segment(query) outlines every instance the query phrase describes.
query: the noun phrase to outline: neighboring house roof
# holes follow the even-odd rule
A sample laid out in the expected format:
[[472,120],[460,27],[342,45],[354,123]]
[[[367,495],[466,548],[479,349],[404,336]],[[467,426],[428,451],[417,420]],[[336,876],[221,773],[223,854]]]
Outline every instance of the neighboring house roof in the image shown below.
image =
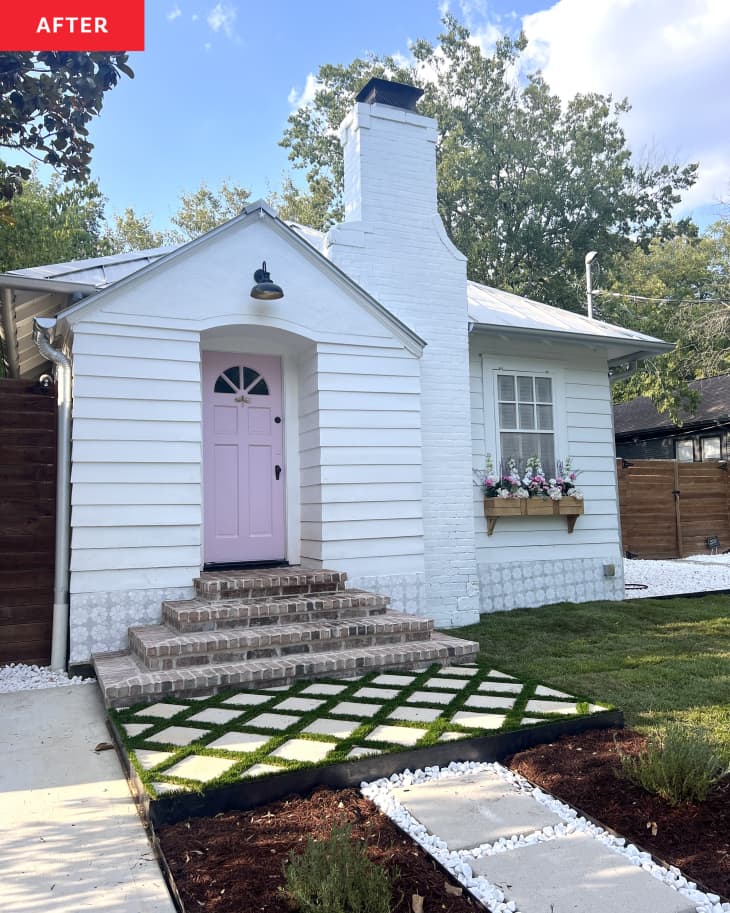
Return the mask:
[[[38,316],[70,316],[80,309],[86,308],[114,287],[131,280],[132,276],[176,257],[256,212],[269,216],[278,228],[317,257],[339,279],[364,298],[371,307],[413,345],[422,349],[424,341],[351,279],[325,256],[326,234],[295,222],[283,222],[262,200],[247,206],[241,215],[199,238],[178,247],[168,247],[16,270],[0,275],[0,289],[14,289],[16,297],[15,308],[5,307],[2,314],[4,334],[16,336],[19,369],[21,376],[42,363],[32,341],[32,318]],[[672,346],[656,338],[534,301],[524,297],[469,281],[467,285],[468,320],[472,331],[559,337],[569,341],[598,345],[605,349],[609,364],[640,360],[670,350]]]
[[[719,376],[691,382],[688,386],[700,394],[700,399],[695,409],[690,412],[685,409],[680,410],[681,427],[730,422],[730,374]],[[668,415],[659,413],[654,404],[648,397],[638,397],[634,399],[614,406],[614,423],[616,436],[627,435],[635,436],[641,433],[651,433],[659,431],[670,431],[680,427]]]

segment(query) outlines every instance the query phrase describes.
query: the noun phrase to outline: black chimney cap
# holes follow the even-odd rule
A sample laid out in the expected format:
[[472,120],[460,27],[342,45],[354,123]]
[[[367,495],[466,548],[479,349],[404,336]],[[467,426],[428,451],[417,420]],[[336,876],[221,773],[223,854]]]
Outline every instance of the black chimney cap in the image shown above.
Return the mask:
[[388,105],[406,110],[415,111],[417,102],[423,94],[423,90],[414,86],[372,77],[357,94],[356,101],[371,104],[375,103]]

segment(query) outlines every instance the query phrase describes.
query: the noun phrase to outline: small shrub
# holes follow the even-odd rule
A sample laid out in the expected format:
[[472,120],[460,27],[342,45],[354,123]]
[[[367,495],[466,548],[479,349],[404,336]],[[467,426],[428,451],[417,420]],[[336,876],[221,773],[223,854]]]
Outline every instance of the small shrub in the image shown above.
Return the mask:
[[656,732],[647,737],[647,747],[638,755],[621,754],[621,765],[624,776],[635,784],[675,805],[685,802],[698,803],[707,799],[710,789],[728,772],[704,733],[690,730],[673,722],[662,732]]
[[284,865],[285,885],[282,889],[297,910],[303,913],[389,913],[392,890],[391,880],[387,872],[369,859],[363,844],[352,840],[349,826],[334,827],[327,841],[315,841],[310,838],[303,853],[297,854],[292,852]]

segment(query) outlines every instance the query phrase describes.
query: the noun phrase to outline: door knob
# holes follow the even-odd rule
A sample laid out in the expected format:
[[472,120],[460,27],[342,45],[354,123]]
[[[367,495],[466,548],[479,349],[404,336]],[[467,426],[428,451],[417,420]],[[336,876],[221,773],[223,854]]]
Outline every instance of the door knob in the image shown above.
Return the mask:
[[277,464],[274,468],[275,474],[275,478],[278,482],[282,470],[281,466]]

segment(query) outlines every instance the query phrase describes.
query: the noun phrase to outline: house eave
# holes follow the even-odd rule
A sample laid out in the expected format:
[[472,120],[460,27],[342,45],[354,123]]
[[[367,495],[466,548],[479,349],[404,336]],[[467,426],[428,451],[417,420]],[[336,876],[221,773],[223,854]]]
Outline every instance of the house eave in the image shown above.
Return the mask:
[[660,341],[640,340],[633,341],[629,339],[540,328],[524,328],[474,322],[470,321],[469,327],[470,333],[481,334],[498,334],[504,336],[512,336],[516,339],[562,340],[595,349],[600,348],[620,350],[607,358],[608,367],[624,364],[629,361],[639,361],[672,351],[674,345]]

